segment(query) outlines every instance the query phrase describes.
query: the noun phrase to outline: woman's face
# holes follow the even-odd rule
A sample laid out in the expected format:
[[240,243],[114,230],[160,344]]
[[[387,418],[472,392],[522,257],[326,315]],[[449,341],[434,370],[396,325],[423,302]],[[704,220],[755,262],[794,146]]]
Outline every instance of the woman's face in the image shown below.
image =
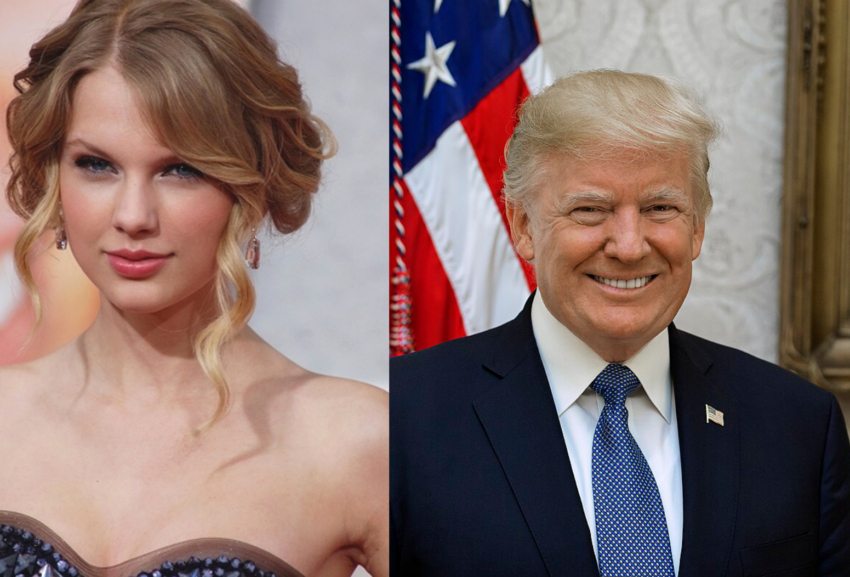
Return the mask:
[[69,244],[82,269],[111,304],[127,312],[154,313],[189,304],[206,302],[216,271],[216,253],[233,205],[232,197],[179,158],[155,138],[142,116],[131,88],[114,68],[109,66],[84,76],[75,90],[70,122],[60,161],[60,189],[65,228]]

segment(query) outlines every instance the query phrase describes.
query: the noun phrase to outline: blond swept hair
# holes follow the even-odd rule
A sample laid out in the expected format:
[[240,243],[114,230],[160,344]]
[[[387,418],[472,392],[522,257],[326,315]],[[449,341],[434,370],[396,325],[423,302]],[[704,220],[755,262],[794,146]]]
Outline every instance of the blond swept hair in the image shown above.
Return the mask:
[[245,266],[242,246],[267,215],[278,232],[287,233],[297,230],[310,215],[312,198],[319,186],[321,162],[333,154],[337,145],[325,124],[311,113],[294,68],[278,60],[276,45],[250,16],[230,0],[79,0],[68,19],[31,47],[29,65],[15,76],[14,85],[19,93],[7,109],[7,130],[14,152],[10,160],[11,176],[6,190],[9,205],[26,222],[15,244],[15,263],[22,281],[33,299],[37,320],[41,319],[41,308],[29,261],[41,235],[59,223],[59,189],[58,164],[66,136],[75,88],[83,76],[111,64],[134,90],[145,119],[160,142],[231,194],[235,202],[216,255],[218,267],[215,289],[220,314],[194,335],[195,356],[219,392],[219,404],[210,422],[216,421],[229,405],[229,390],[223,374],[220,351],[224,342],[247,323],[255,304],[255,292]]
[[529,97],[521,106],[518,124],[506,147],[506,164],[503,194],[510,205],[527,207],[530,197],[547,173],[547,160],[554,156],[563,155],[585,161],[622,158],[624,151],[652,156],[685,155],[690,158],[691,180],[694,197],[694,211],[697,224],[705,221],[713,204],[707,176],[709,167],[708,146],[719,136],[720,126],[705,110],[692,92],[677,82],[653,76],[612,70],[596,70],[577,73],[561,78],[537,95]]

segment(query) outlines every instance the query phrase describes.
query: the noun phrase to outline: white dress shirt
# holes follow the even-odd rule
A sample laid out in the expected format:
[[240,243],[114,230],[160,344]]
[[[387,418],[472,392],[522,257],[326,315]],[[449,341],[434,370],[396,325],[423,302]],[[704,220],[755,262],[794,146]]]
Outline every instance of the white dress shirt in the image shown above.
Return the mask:
[[[591,535],[594,552],[598,558],[598,553],[592,485],[592,446],[595,429],[605,400],[589,386],[608,363],[553,316],[546,307],[538,290],[534,298],[531,312],[533,331],[554,399],[577,487]],[[653,473],[664,509],[669,534],[674,571],[678,575],[681,550],[683,523],[681,466],[675,407],[670,369],[668,334],[666,328],[628,361],[622,362],[635,373],[642,384],[626,399],[629,429]]]

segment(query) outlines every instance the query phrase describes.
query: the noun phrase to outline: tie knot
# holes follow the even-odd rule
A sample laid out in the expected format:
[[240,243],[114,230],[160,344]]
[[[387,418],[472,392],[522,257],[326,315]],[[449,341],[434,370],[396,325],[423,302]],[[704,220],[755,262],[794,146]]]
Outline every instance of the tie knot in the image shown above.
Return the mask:
[[606,405],[622,405],[629,394],[636,389],[640,382],[636,376],[628,367],[618,364],[609,364],[593,381],[590,387],[604,398]]

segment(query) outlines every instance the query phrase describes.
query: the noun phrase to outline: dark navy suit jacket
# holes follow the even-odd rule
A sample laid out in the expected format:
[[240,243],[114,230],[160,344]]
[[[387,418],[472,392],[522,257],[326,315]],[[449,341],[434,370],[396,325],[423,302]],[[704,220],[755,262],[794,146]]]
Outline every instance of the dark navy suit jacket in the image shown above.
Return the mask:
[[[548,382],[532,332],[529,303],[516,319],[498,328],[391,361],[391,576],[397,577],[597,576],[598,572],[587,525]],[[789,372],[747,354],[679,331],[671,324],[669,335],[682,467],[684,530],[679,576],[788,577],[850,575],[850,447],[841,411],[833,396]],[[706,403],[724,413],[725,426],[706,422]]]

